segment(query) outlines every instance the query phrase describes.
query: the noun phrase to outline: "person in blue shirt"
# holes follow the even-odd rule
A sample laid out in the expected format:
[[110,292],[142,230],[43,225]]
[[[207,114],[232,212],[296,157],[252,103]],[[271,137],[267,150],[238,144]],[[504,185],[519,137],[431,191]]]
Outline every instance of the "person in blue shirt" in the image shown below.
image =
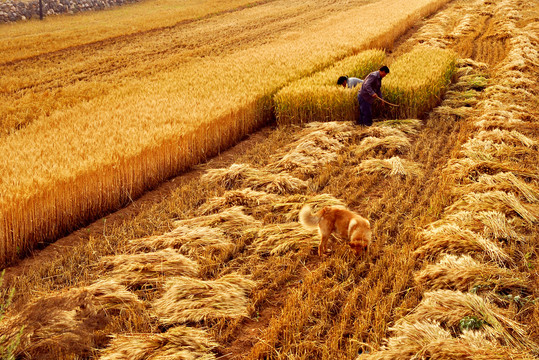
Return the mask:
[[352,77],[342,76],[340,77],[339,77],[337,81],[337,85],[340,85],[346,88],[353,88],[363,83],[363,80],[358,78]]
[[379,70],[371,73],[366,77],[358,94],[358,99],[360,110],[360,115],[358,123],[359,125],[368,126],[372,126],[372,104],[376,98],[383,100],[381,92],[381,84],[382,80],[389,72],[389,68],[386,66],[382,66]]

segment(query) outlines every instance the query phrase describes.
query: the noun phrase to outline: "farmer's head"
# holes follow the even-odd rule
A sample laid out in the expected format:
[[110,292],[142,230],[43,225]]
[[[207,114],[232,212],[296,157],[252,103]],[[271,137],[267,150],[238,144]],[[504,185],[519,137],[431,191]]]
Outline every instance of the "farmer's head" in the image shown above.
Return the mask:
[[340,86],[346,87],[347,85],[347,79],[349,79],[345,76],[340,76],[337,81],[337,85],[342,85]]
[[388,67],[386,66],[382,66],[379,70],[380,76],[383,78],[390,72]]

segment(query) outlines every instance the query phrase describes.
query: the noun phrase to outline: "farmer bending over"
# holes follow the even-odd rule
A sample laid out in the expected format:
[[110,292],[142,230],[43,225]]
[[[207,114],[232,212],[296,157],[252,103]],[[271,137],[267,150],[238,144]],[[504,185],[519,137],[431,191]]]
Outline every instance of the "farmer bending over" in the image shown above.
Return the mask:
[[358,85],[364,82],[363,81],[363,80],[353,77],[342,76],[338,78],[337,85],[340,85],[346,88],[353,88]]
[[358,99],[360,110],[360,116],[358,124],[365,126],[372,126],[372,104],[376,98],[382,100],[381,89],[381,81],[389,72],[389,68],[386,66],[382,66],[379,70],[371,73],[366,77],[358,94]]

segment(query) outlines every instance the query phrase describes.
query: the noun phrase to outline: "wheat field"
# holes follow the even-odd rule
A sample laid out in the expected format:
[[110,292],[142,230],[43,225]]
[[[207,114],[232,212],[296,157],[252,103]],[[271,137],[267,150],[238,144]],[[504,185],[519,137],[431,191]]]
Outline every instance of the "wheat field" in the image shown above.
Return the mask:
[[[25,253],[37,243],[49,241],[127,203],[148,189],[231,146],[243,137],[271,120],[271,96],[286,83],[325,67],[346,56],[371,47],[383,47],[389,45],[416,20],[442,6],[447,0],[420,0],[404,3],[393,0],[375,3],[363,0],[334,2],[314,1],[273,1],[222,13],[199,20],[113,38],[89,43],[22,59],[5,62],[2,71],[3,107],[0,153],[11,154],[0,163],[0,245],[0,258],[6,263]],[[374,26],[378,6],[398,6],[399,10],[381,26]],[[340,26],[338,19],[349,16],[355,22],[346,27]]]
[[[136,213],[117,220],[104,218],[74,234],[81,242],[52,244],[40,254],[6,270],[1,298],[12,300],[0,322],[0,346],[19,359],[411,359],[536,359],[539,355],[539,263],[538,240],[539,205],[538,84],[539,69],[538,4],[527,0],[454,0],[415,24],[414,29],[385,49],[390,63],[425,46],[457,55],[451,82],[420,118],[391,119],[378,118],[371,128],[356,127],[352,122],[319,119],[301,124],[266,127],[232,150],[196,167],[195,171],[175,179],[173,188],[163,197],[138,205]],[[315,209],[328,205],[347,206],[371,221],[374,242],[367,253],[357,257],[342,239],[333,238],[328,256],[317,256],[318,233],[303,229],[296,219],[304,203]],[[319,67],[304,75],[312,75],[329,68]],[[38,118],[12,136],[42,121]]]

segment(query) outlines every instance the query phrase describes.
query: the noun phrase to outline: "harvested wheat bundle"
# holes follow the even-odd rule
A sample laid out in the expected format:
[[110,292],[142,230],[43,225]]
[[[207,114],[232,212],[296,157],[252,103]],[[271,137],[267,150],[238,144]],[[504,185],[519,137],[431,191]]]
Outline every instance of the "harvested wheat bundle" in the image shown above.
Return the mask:
[[216,227],[222,230],[226,235],[237,236],[251,235],[256,233],[258,229],[262,224],[260,221],[251,216],[244,213],[242,206],[233,206],[235,207],[228,208],[218,213],[214,214],[187,219],[175,221],[174,226],[178,227],[183,226],[208,227]]
[[[510,41],[512,47],[503,62],[498,71],[517,71],[525,73],[526,72],[533,71],[539,59],[538,53],[535,47],[536,40],[527,36],[523,33],[513,36]],[[513,34],[516,32],[513,26]]]
[[[472,67],[468,66],[463,66],[461,67],[457,67],[454,78],[456,80],[464,76],[473,75],[478,75],[482,73]],[[455,81],[455,82],[449,85],[447,89],[451,89],[451,91],[465,91],[469,89],[466,89],[462,88],[462,84],[458,86],[456,85],[458,81]]]
[[250,188],[246,188],[241,190],[231,190],[224,193],[223,196],[211,198],[204,204],[200,207],[199,211],[202,215],[206,215],[217,212],[225,208],[235,206],[243,206],[247,209],[255,209],[261,207],[268,208],[264,205],[272,205],[282,199],[282,196],[271,194],[266,192],[253,190]]
[[388,136],[383,138],[371,137],[367,137],[362,140],[359,145],[356,145],[353,149],[357,156],[360,156],[367,153],[371,151],[380,150],[394,150],[398,153],[402,154],[408,151],[411,147],[411,143],[406,136]]
[[517,214],[529,223],[537,222],[537,210],[536,206],[529,204],[524,204],[512,193],[508,193],[501,191],[491,191],[483,193],[470,193],[465,195],[446,209],[451,212],[454,211],[466,210],[471,211],[496,211],[511,215]]
[[305,125],[304,129],[298,136],[298,140],[302,139],[306,135],[310,133],[320,131],[325,132],[329,136],[335,138],[340,141],[345,141],[349,139],[353,134],[357,130],[355,126],[350,123],[346,122],[336,121],[331,122],[311,122]]
[[438,227],[445,224],[454,224],[480,234],[487,238],[501,240],[508,240],[523,241],[524,237],[518,234],[514,229],[523,224],[519,224],[522,220],[513,217],[508,219],[506,215],[497,211],[467,211],[463,210],[446,214],[443,219],[437,221],[431,224],[432,227]]
[[411,135],[417,134],[419,130],[423,125],[423,121],[416,119],[398,119],[394,120],[388,120],[377,122],[375,126],[370,128],[379,127],[388,127],[397,129],[401,131],[406,134]]
[[504,84],[509,84],[518,88],[533,89],[536,84],[533,79],[528,77],[520,71],[514,70],[509,70],[504,73]]
[[472,89],[480,91],[484,90],[487,86],[489,82],[487,78],[481,75],[475,74],[465,75],[459,77],[458,82],[452,85],[452,89],[463,91],[461,90],[467,90]]
[[416,256],[433,258],[438,255],[447,254],[463,254],[473,252],[483,253],[491,260],[502,266],[513,263],[512,259],[500,248],[493,242],[474,232],[460,227],[454,224],[447,224],[436,227],[431,227],[423,231],[421,234],[424,244],[413,252]]
[[88,357],[93,349],[98,346],[102,340],[98,332],[103,329],[112,321],[114,317],[122,313],[143,311],[144,305],[137,297],[123,286],[111,280],[105,280],[86,287],[75,288],[66,292],[47,295],[39,298],[28,303],[15,314],[8,313],[0,324],[0,346],[4,348],[20,336],[20,343],[15,352],[16,357],[22,354],[26,357],[36,359],[56,359],[64,357]]
[[186,276],[195,277],[199,275],[199,267],[198,263],[182,255],[175,249],[168,248],[163,250],[147,253],[130,254],[110,256],[103,257],[98,266],[104,270],[110,278],[129,287],[139,288],[142,287],[154,287],[164,283],[167,277],[174,276]]
[[456,159],[450,159],[447,166],[443,170],[445,175],[452,177],[456,180],[461,181],[467,179],[472,179],[476,178],[482,174],[488,174],[492,175],[501,172],[510,172],[516,175],[526,178],[539,179],[539,176],[533,172],[525,168],[521,168],[516,164],[508,162],[492,161],[481,160],[466,158],[460,158]]
[[[447,106],[456,109],[464,107],[471,107],[477,105],[479,101],[478,97],[480,93],[475,90],[457,91],[451,90],[446,92],[445,97],[441,105],[442,107]],[[439,111],[436,108],[435,111]]]
[[461,154],[473,160],[486,161],[500,161],[506,159],[517,158],[533,152],[528,147],[519,146],[513,146],[502,143],[497,143],[491,140],[480,140],[476,138],[472,138],[462,145]]
[[243,183],[244,179],[255,176],[259,175],[259,170],[253,168],[246,164],[232,164],[229,168],[213,169],[207,170],[205,174],[201,176],[201,180],[214,183],[218,183],[224,186],[225,188],[230,189]]
[[180,277],[169,279],[165,285],[166,291],[161,298],[156,299],[152,304],[160,324],[167,326],[192,322],[203,322],[211,319],[232,318],[247,316],[248,294],[256,285],[254,281],[238,274],[228,274],[216,280],[202,280],[186,277]]
[[512,191],[517,192],[524,196],[529,203],[537,203],[539,200],[539,189],[532,185],[532,183],[529,184],[518,178],[513,173],[507,172],[501,172],[494,175],[483,174],[479,176],[476,183],[469,184],[464,186],[455,188],[454,193],[463,195],[472,192],[482,192],[498,190],[503,191]]
[[406,138],[406,134],[398,128],[393,126],[371,126],[361,133],[361,140],[368,137],[383,138],[390,136],[394,136],[399,137]]
[[337,153],[326,151],[320,151],[315,147],[301,149],[303,151],[295,151],[282,157],[282,159],[271,164],[270,167],[275,170],[279,171],[280,169],[290,171],[298,171],[304,175],[314,175],[325,165],[333,162],[337,160]]
[[148,359],[155,360],[189,360],[193,359],[202,360],[212,360],[217,358],[212,351],[220,345],[212,340],[206,331],[201,329],[184,326],[178,326],[170,329],[166,333],[152,334],[143,334],[115,335],[111,343],[101,354],[100,360],[144,360]]
[[453,337],[449,331],[443,329],[438,323],[432,321],[406,322],[398,324],[391,328],[392,334],[387,343],[381,350],[370,355],[359,356],[356,360],[402,360],[425,359],[454,360],[505,360],[509,358],[515,360],[531,360],[535,357],[528,352],[516,350],[510,347],[500,346],[497,342],[492,340],[482,331],[465,331],[457,338]]
[[508,359],[515,360],[529,360],[536,359],[536,350],[522,350],[516,349],[510,346],[501,346],[489,338],[488,334],[482,331],[464,330],[460,336],[460,337],[470,348],[474,353],[473,359],[482,360],[497,360],[495,359],[504,360]]
[[136,250],[156,250],[170,248],[179,249],[184,243],[195,240],[203,239],[202,243],[211,243],[220,238],[226,238],[225,234],[221,229],[208,226],[194,226],[180,225],[171,231],[165,234],[130,240]]
[[[414,323],[427,319],[438,322],[451,331],[457,333],[462,330],[471,328],[480,329],[486,333],[489,339],[496,340],[501,346],[512,346],[525,351],[535,351],[539,349],[527,336],[525,328],[520,324],[512,319],[514,314],[504,309],[499,308],[480,296],[470,293],[464,293],[459,291],[441,290],[426,292],[421,302],[412,313],[397,321],[397,325],[406,322]],[[472,323],[467,323],[466,320]]]
[[291,223],[267,225],[260,229],[258,237],[249,247],[250,252],[259,255],[264,255],[281,256],[290,251],[296,250],[302,247],[312,248],[319,244],[318,238],[313,236],[313,232],[305,229],[297,222],[291,222]]
[[525,89],[517,88],[511,86],[507,86],[498,84],[497,85],[493,85],[485,89],[484,95],[492,98],[498,100],[503,101],[511,98],[516,99],[527,99],[535,97],[532,92]]
[[267,166],[271,171],[295,170],[307,175],[317,173],[323,165],[327,164],[336,160],[338,152],[343,149],[353,135],[354,129],[349,123],[330,122],[325,123],[311,123],[300,133],[295,141],[274,156],[275,160]]
[[537,141],[534,140],[515,130],[510,131],[506,130],[498,129],[487,131],[481,131],[474,137],[480,140],[491,140],[500,143],[508,143],[515,146],[525,146],[531,148],[537,147]]
[[492,291],[496,293],[512,293],[515,295],[530,294],[532,287],[528,274],[520,274],[510,270],[502,268],[492,264],[486,264],[478,262],[468,255],[459,256],[451,255],[446,255],[436,264],[430,264],[424,269],[414,275],[415,282],[431,290],[447,289],[450,290],[457,290],[465,292],[469,291],[477,293],[481,293],[485,291]]
[[494,211],[482,211],[477,213],[478,219],[484,224],[483,235],[490,238],[502,240],[508,240],[512,239],[518,241],[523,241],[523,236],[519,235],[513,228],[513,224],[517,223],[519,219],[507,219],[506,215],[500,212]]
[[171,248],[176,249],[180,253],[195,259],[205,258],[223,261],[236,251],[236,246],[229,237],[220,228],[205,226],[189,226],[181,225],[170,232],[162,235],[139,239],[131,240],[130,242],[136,250],[141,250],[145,251],[149,250],[153,251],[161,249]]
[[457,66],[462,68],[465,67],[470,67],[475,70],[485,71],[489,69],[489,65],[483,62],[476,61],[470,58],[458,58],[457,61]]
[[498,129],[513,130],[517,128],[521,128],[524,124],[528,126],[531,124],[522,121],[518,114],[517,114],[503,110],[491,109],[486,111],[480,110],[482,114],[474,118],[473,124],[476,128],[485,130],[494,129]]
[[478,103],[479,113],[478,118],[502,120],[505,120],[509,122],[518,121],[522,122],[521,120],[529,117],[529,109],[523,106],[515,104],[507,99],[497,100],[492,97],[485,98]]
[[294,143],[294,148],[285,154],[278,154],[279,159],[269,164],[268,168],[274,171],[278,171],[287,170],[291,171],[296,170],[304,174],[314,174],[319,171],[322,166],[337,160],[337,153],[346,146],[340,141],[328,135],[322,131],[317,131],[311,133],[300,140]]
[[312,208],[316,210],[323,208],[325,206],[339,206],[346,207],[346,204],[341,200],[329,194],[319,194],[314,196],[298,195],[292,195],[275,204],[274,205],[274,212],[279,215],[280,223],[285,222],[285,223],[297,221],[300,209],[306,204],[311,205]]
[[276,174],[267,170],[256,169],[244,164],[232,164],[229,168],[223,169],[212,169],[202,176],[201,180],[220,184],[227,189],[249,187],[256,190],[264,190],[270,192],[282,194],[283,193],[297,193],[305,190],[308,185],[306,181],[301,180],[286,173],[280,173]]
[[357,168],[358,173],[367,173],[371,174],[376,173],[381,173],[385,176],[420,176],[423,172],[422,166],[418,163],[401,158],[397,156],[395,156],[389,159],[373,159],[363,160]]
[[278,172],[280,173],[270,176],[265,179],[260,179],[257,181],[253,181],[249,186],[264,190],[271,193],[280,194],[290,194],[301,193],[305,191],[308,187],[309,182],[302,180],[284,172]]
[[478,103],[478,107],[480,107],[482,116],[486,114],[494,114],[504,118],[510,119],[516,116],[524,116],[530,111],[525,106],[519,105],[514,103],[510,101],[505,101],[508,99],[498,100],[492,96],[490,97],[484,98]]
[[384,346],[376,353],[359,356],[356,360],[390,359],[401,360],[407,360],[416,358],[418,354],[432,343],[445,339],[451,339],[452,337],[449,331],[442,329],[437,323],[429,321],[424,321],[412,323],[402,322],[388,329],[392,334]]
[[288,153],[295,148],[304,146],[303,144],[315,143],[324,149],[333,149],[335,146],[340,147],[339,143],[346,143],[354,134],[358,130],[348,122],[339,122],[333,121],[331,122],[313,122],[306,124],[304,128],[295,136],[293,142],[283,148],[283,154]]
[[455,116],[459,118],[466,118],[472,116],[474,113],[474,109],[470,107],[463,106],[457,107],[447,106],[449,105],[445,103],[440,106],[439,106],[434,109],[434,113],[437,114],[441,116]]
[[451,35],[456,38],[461,37],[466,37],[475,31],[477,25],[476,25],[479,21],[480,13],[470,13],[468,12],[461,17],[458,22],[454,29],[452,30]]

